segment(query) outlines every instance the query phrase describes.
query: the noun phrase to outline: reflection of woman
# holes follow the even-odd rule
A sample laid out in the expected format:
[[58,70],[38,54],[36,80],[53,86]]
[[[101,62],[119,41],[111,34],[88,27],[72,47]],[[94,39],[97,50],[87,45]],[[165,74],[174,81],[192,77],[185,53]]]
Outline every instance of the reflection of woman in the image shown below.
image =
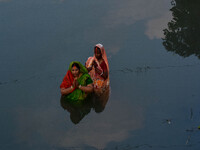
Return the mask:
[[96,113],[98,113],[103,112],[105,108],[109,98],[110,92],[110,88],[108,88],[110,87],[106,88],[104,92],[99,96],[100,95],[94,95],[93,98],[93,107]]
[[70,64],[69,69],[62,82],[60,86],[61,92],[62,95],[66,95],[67,96],[66,98],[74,101],[79,100],[84,100],[87,96],[87,94],[93,92],[93,82],[87,70],[80,62],[75,61]]
[[71,121],[75,124],[78,124],[84,117],[90,113],[92,108],[96,113],[100,113],[104,111],[105,108],[109,98],[109,88],[105,88],[107,89],[100,95],[102,96],[94,95],[90,97],[88,95],[87,100],[81,101],[69,101],[67,97],[67,95],[62,95],[60,101],[62,107],[70,113],[70,117]]
[[85,116],[89,113],[90,113],[92,105],[91,106],[91,102],[89,98],[88,101],[83,101],[83,103],[73,103],[69,102],[65,95],[62,95],[60,101],[62,107],[70,113],[70,117],[71,121],[75,124],[78,124],[84,117]]
[[105,50],[102,44],[97,44],[94,48],[94,55],[93,57],[89,57],[87,61],[86,62],[86,67],[93,81],[94,87],[95,94],[96,93],[102,93],[109,84],[109,67],[107,58]]

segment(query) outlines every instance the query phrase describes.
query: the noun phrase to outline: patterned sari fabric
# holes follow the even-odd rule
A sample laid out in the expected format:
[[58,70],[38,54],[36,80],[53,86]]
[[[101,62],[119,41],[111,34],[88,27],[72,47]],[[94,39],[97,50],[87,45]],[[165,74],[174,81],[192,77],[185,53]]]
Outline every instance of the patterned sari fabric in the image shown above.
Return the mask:
[[[67,73],[64,78],[60,86],[60,88],[68,88],[72,86],[74,79],[74,78],[71,71],[72,69],[72,65],[75,63],[79,64],[80,68],[80,72],[82,73],[81,78],[80,76],[77,80],[79,84],[79,85],[83,86],[87,86],[89,84],[93,83],[93,82],[89,74],[88,73],[87,69],[79,62],[75,61],[71,62],[68,70]],[[70,100],[71,101],[79,101],[79,100],[81,101],[87,98],[88,94],[79,89],[73,89],[71,93],[67,95],[66,94],[66,98]]]
[[86,66],[87,68],[91,67],[94,60],[96,61],[98,66],[97,68],[102,71],[105,71],[105,69],[108,73],[108,78],[106,80],[97,73],[95,72],[95,68],[93,67],[91,71],[89,73],[93,81],[94,87],[94,92],[98,94],[102,94],[109,85],[109,67],[107,58],[105,50],[102,44],[97,44],[96,47],[98,47],[101,51],[102,56],[103,60],[103,61],[100,65],[95,56],[95,54],[93,57],[89,57],[87,61],[86,62]]

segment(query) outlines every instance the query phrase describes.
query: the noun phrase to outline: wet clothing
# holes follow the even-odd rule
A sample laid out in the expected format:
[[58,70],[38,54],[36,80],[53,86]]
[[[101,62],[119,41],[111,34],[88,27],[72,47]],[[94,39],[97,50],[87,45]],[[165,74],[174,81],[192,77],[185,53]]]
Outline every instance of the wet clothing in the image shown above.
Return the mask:
[[[92,69],[89,73],[93,81],[94,87],[94,91],[97,92],[102,92],[102,88],[103,89],[109,86],[109,67],[107,58],[105,50],[102,44],[98,44],[94,47],[98,47],[100,49],[102,56],[103,61],[102,61],[100,65],[98,61],[95,56],[95,55],[91,57],[90,56],[86,62],[86,68],[90,68],[91,67],[93,68]],[[92,67],[92,65],[94,60],[95,61],[97,62],[97,67],[102,73],[106,71],[108,72],[108,76],[107,79],[105,79],[100,75],[102,74],[97,73],[95,70],[94,66]]]
[[104,60],[100,65],[101,69],[105,72],[105,71],[109,71],[108,70],[107,66]]
[[[80,73],[82,73],[82,74],[77,80],[79,84],[79,85],[83,86],[87,86],[88,84],[92,84],[93,82],[89,74],[88,73],[87,69],[79,62],[73,61],[70,65],[66,75],[65,76],[60,86],[60,88],[68,88],[72,86],[74,81],[74,78],[71,71],[72,70],[72,66],[75,62],[76,63],[80,66]],[[67,99],[69,99],[73,101],[82,100],[84,100],[86,98],[88,94],[79,89],[73,89],[72,92],[67,95]]]

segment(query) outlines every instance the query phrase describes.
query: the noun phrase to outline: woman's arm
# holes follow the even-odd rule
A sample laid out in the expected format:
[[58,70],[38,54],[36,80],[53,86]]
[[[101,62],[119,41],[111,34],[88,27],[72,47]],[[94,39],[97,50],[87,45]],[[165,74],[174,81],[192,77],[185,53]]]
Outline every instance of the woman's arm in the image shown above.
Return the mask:
[[105,81],[108,77],[108,71],[106,70],[102,71],[97,68],[95,68],[95,70],[100,76],[104,78]]
[[89,73],[92,69],[92,66],[88,68],[86,66],[86,68],[88,71]]
[[83,91],[84,92],[89,93],[93,92],[93,84],[88,84],[87,86],[83,86],[79,85],[79,89]]
[[103,60],[100,65],[100,66],[102,70],[101,70],[96,66],[98,65],[93,66],[95,67],[95,72],[99,74],[102,78],[104,78],[105,81],[108,77],[108,71],[105,61]]
[[103,74],[101,76],[106,80],[108,77],[108,71],[103,71]]
[[61,88],[61,93],[62,95],[66,95],[72,92],[73,88],[73,86],[72,86],[68,88]]
[[92,70],[93,66],[93,65],[89,67],[88,68],[85,62],[85,67],[88,71],[89,72]]

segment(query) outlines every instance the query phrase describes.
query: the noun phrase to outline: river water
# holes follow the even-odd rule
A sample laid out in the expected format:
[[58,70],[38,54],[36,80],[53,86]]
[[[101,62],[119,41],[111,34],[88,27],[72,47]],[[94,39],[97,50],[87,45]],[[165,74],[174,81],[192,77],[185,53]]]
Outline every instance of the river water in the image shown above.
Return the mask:
[[[199,9],[200,3],[196,1],[161,0],[109,0],[86,0],[82,1],[74,0],[0,0],[0,73],[0,109],[1,123],[0,150],[7,150],[39,150],[130,150],[134,149],[145,150],[149,149],[158,150],[164,149],[169,150],[200,150],[200,132],[198,128],[200,124],[200,91],[200,84],[199,37],[200,33],[199,26]],[[77,123],[73,122],[69,112],[60,99],[60,91],[59,87],[71,61],[79,61],[84,64],[88,57],[93,55],[93,46],[98,43],[102,43],[106,50],[110,67],[110,88],[109,99],[98,103],[94,106],[88,105],[80,110],[82,115]]]

